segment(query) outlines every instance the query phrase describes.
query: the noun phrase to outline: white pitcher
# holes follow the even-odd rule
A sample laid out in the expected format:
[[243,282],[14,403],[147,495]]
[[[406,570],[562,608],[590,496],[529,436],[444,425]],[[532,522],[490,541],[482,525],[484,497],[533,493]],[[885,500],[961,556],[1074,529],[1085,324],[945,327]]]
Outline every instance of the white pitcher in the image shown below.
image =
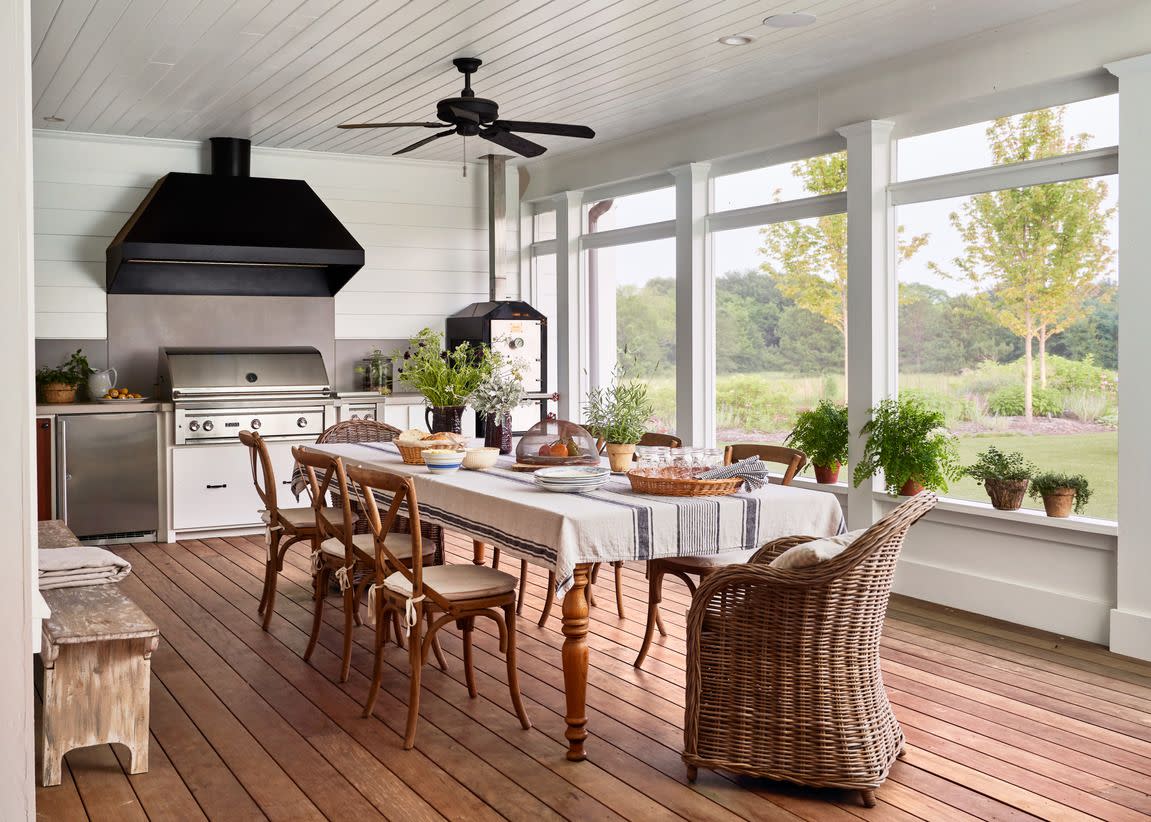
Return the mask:
[[115,368],[111,368],[101,371],[96,371],[89,376],[88,381],[89,398],[96,399],[103,397],[108,391],[116,386],[118,376]]

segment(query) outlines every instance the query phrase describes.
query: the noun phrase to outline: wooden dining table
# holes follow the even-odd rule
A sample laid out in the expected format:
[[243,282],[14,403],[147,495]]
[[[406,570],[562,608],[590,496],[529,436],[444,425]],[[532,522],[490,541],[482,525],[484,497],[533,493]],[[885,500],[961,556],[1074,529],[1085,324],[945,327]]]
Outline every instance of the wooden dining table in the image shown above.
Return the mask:
[[586,698],[589,657],[587,638],[590,626],[587,592],[590,568],[600,562],[641,561],[674,556],[710,555],[738,551],[750,553],[769,540],[791,535],[827,536],[843,532],[843,512],[835,495],[820,491],[770,484],[753,491],[741,491],[727,496],[681,497],[643,495],[633,492],[626,476],[613,476],[604,487],[588,493],[556,493],[536,486],[532,474],[513,471],[510,457],[488,470],[432,474],[425,466],[404,464],[394,443],[317,444],[308,448],[342,458],[346,465],[363,465],[409,475],[415,480],[421,518],[543,567],[555,573],[557,597],[562,597],[562,664],[565,683],[567,759],[579,762],[586,758],[587,735]]

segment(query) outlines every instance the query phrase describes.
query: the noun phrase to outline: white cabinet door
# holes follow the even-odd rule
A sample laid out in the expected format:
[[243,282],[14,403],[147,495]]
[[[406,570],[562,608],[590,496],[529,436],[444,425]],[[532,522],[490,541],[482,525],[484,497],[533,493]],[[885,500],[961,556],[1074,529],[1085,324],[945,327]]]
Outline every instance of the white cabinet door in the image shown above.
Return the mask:
[[[264,507],[253,485],[248,448],[237,444],[177,447],[172,450],[172,526],[174,530],[208,529],[259,525],[261,521],[259,512]],[[293,464],[289,443],[268,443],[278,486],[278,503],[284,507],[296,507],[288,490]]]

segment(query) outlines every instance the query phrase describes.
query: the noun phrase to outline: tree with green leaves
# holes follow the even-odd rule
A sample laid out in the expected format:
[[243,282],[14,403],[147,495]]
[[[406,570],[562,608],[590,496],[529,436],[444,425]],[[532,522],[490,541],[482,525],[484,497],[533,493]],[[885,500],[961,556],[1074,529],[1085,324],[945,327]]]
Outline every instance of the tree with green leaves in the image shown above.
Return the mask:
[[[813,220],[776,223],[760,229],[763,245],[759,252],[767,258],[761,268],[772,276],[781,294],[800,308],[812,313],[841,333],[846,389],[848,317],[847,294],[847,215],[841,213],[818,217]],[[845,191],[847,184],[847,156],[845,151],[807,159],[792,166],[792,173],[803,181],[805,189],[813,195],[826,195]],[[898,253],[901,260],[907,260],[926,244],[929,235],[924,234],[899,243]]]
[[[958,274],[949,273],[933,262],[928,266],[945,276],[960,277],[985,287],[1002,325],[1024,340],[1024,414],[1029,420],[1033,415],[1034,343],[1038,343],[1040,386],[1047,387],[1046,350],[1051,337],[1083,320],[1098,289],[1098,279],[1109,271],[1115,253],[1107,244],[1109,221],[1115,209],[1102,206],[1109,190],[1105,181],[1084,179],[976,194],[949,216],[965,247],[963,255],[952,260]],[[1001,165],[1040,159],[1085,150],[1091,135],[1065,136],[1062,106],[994,120],[986,133],[994,164]]]

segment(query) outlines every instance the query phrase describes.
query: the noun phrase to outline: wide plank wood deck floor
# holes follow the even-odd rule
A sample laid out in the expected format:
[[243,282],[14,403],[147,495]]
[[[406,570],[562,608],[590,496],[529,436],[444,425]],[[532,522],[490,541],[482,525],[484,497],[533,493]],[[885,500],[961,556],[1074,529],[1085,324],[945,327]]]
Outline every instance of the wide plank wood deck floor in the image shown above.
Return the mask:
[[[626,570],[627,620],[617,620],[609,567],[601,577],[593,617],[588,701],[590,761],[570,764],[565,759],[559,607],[545,629],[536,627],[544,592],[545,574],[532,566],[519,639],[521,685],[534,730],[523,732],[512,713],[496,638],[486,623],[477,627],[478,699],[466,696],[458,632],[441,634],[451,670],[426,669],[417,750],[401,750],[407,695],[406,653],[392,645],[376,718],[364,720],[360,713],[372,666],[369,628],[359,628],[350,682],[340,686],[338,676],[342,616],[333,597],[312,665],[301,661],[311,620],[308,560],[303,553],[289,553],[270,634],[261,631],[256,616],[265,550],[260,537],[118,547],[134,568],[122,587],[160,626],[163,638],[153,658],[151,771],[128,777],[126,755],[119,748],[101,745],[68,754],[62,786],[37,790],[37,816],[43,820],[468,819],[912,820],[1137,819],[1151,813],[1151,667],[1100,648],[902,598],[893,600],[882,652],[886,683],[910,745],[870,810],[838,791],[814,791],[701,771],[697,785],[688,785],[679,755],[682,742],[685,590],[669,580],[664,597],[668,637],[654,646],[642,673],[631,668],[642,634],[647,588],[639,565]],[[470,542],[456,537],[449,542],[450,561],[470,562]]]

